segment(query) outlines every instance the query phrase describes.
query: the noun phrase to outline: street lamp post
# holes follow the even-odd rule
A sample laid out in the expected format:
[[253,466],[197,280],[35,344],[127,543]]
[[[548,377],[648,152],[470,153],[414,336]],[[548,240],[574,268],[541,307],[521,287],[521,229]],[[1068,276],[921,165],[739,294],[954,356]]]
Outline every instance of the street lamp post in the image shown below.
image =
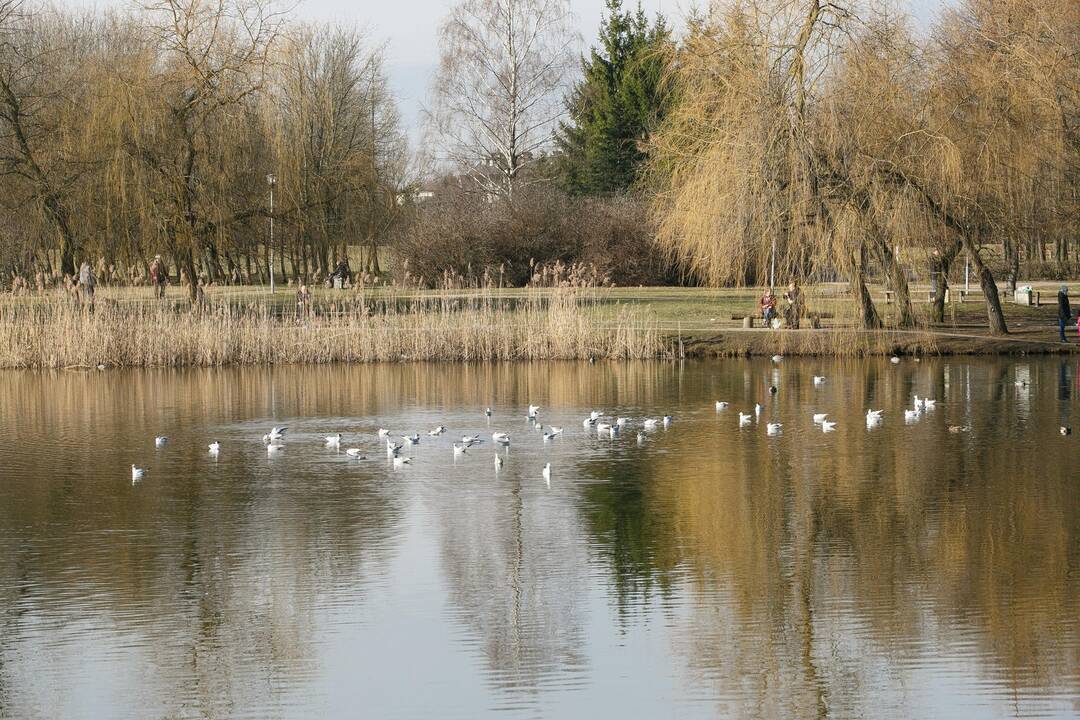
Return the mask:
[[275,289],[274,266],[274,247],[273,230],[274,212],[273,207],[274,189],[277,179],[274,174],[268,174],[266,177],[269,188],[269,264],[270,290],[272,295]]

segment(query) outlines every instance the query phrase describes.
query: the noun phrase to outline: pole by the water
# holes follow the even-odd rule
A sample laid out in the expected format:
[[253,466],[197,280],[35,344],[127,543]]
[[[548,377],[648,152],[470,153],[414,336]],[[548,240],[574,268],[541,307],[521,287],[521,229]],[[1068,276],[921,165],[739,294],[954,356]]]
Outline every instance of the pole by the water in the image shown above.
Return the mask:
[[274,213],[273,209],[274,187],[276,183],[276,176],[271,174],[266,177],[269,187],[269,267],[270,289],[272,295],[275,290],[274,261],[274,250],[273,227]]

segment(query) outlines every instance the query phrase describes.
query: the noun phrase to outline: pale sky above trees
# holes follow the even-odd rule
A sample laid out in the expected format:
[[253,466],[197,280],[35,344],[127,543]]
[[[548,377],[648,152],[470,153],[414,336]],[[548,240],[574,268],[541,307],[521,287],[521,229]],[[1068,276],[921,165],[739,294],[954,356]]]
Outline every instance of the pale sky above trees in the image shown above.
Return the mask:
[[[353,24],[367,29],[373,38],[388,43],[388,66],[392,88],[398,98],[403,121],[414,140],[422,109],[427,104],[430,85],[438,62],[437,27],[449,10],[453,0],[305,0],[300,0],[295,5],[297,15],[315,20],[328,20]],[[604,0],[570,0],[576,27],[581,35],[583,51],[594,41],[599,27]],[[640,0],[642,7],[651,15],[659,10],[678,28],[693,8],[706,5],[708,0]],[[942,6],[949,4],[949,0],[910,0],[911,11],[924,23],[928,23]],[[68,4],[91,6],[123,6],[126,0],[66,0]],[[627,0],[626,6],[634,6],[634,0]]]

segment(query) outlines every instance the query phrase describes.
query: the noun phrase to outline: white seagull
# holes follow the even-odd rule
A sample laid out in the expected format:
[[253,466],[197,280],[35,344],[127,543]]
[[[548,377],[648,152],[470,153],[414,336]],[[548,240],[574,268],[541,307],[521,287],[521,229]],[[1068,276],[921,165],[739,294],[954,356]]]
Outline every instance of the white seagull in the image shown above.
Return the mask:
[[541,409],[541,406],[530,405],[528,407],[528,412],[527,417],[531,419],[535,419],[539,410]]
[[548,431],[549,429],[549,435],[553,437],[562,434],[564,428],[556,426],[549,426]]
[[774,363],[778,363],[783,360],[783,356],[779,354],[775,354],[777,355],[773,355],[771,359]]
[[544,467],[542,473],[543,477],[547,484],[550,488],[551,472],[551,465],[549,461]]
[[827,413],[814,413],[813,416],[813,422],[816,424],[824,423],[827,418]]
[[766,425],[767,435],[772,436],[778,435],[782,433],[782,423],[769,423]]
[[386,440],[386,445],[388,454],[393,455],[397,455],[400,451],[402,449],[403,445],[399,443],[394,443],[390,440]]
[[440,425],[436,428],[428,432],[428,435],[433,437],[438,436],[442,434],[446,431],[445,427]]
[[282,440],[285,433],[288,428],[286,425],[281,427],[273,427],[269,433],[263,436],[263,441],[266,443],[273,443]]
[[485,414],[488,418],[492,416],[492,409],[488,406],[485,410]]
[[643,425],[646,430],[655,429],[658,425],[660,421],[653,418],[645,419]]
[[835,421],[824,421],[821,423],[823,432],[830,432],[834,430],[837,424]]
[[360,459],[365,459],[362,455],[362,450],[359,448],[350,448],[346,450],[346,455],[353,458]]
[[727,409],[729,403],[724,401],[715,401],[715,408],[717,412]]
[[497,443],[505,445],[510,445],[510,436],[508,433],[500,432],[496,432],[492,434],[492,440]]
[[169,438],[166,436],[156,436],[155,439],[155,446],[160,448],[165,446],[168,442]]
[[379,428],[378,431],[378,437],[383,438],[388,437],[390,431],[387,429],[383,428]]
[[330,447],[336,448],[340,446],[341,439],[342,437],[340,433],[339,433],[325,437],[325,446]]
[[402,436],[403,440],[411,444],[418,444],[420,441],[420,436],[415,433],[410,436]]
[[472,436],[463,436],[461,440],[462,444],[467,447],[479,442],[479,435],[474,435]]
[[218,441],[214,441],[208,445],[209,453],[216,455],[220,450],[220,444]]
[[145,474],[145,469],[135,466],[133,463],[131,466],[131,472],[133,484],[136,481],[142,478]]
[[824,385],[827,379],[823,376],[813,376],[813,385]]
[[411,458],[395,455],[392,462],[394,467],[401,467],[407,464],[411,463]]
[[453,446],[454,455],[455,457],[461,455],[466,454],[468,445],[464,445],[455,443]]
[[917,410],[905,410],[905,421],[909,423],[916,422],[920,416],[920,412]]
[[739,423],[740,427],[746,426],[751,424],[753,417],[752,415],[740,412],[739,415]]
[[671,423],[673,418],[669,415],[667,415],[663,417],[663,424],[666,429]]
[[284,447],[282,444],[274,443],[269,443],[267,446],[267,454],[272,455],[284,449]]

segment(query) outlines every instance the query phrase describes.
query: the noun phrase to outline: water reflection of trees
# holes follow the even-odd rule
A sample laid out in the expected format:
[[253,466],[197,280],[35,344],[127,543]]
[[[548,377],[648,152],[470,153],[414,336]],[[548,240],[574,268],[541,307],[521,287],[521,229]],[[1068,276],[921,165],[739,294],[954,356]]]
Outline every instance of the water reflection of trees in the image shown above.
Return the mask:
[[[10,653],[20,652],[21,692],[43,692],[63,684],[30,677],[31,673],[93,677],[94,668],[81,668],[78,653],[98,643],[123,642],[125,662],[95,671],[115,673],[104,685],[119,683],[152,713],[170,714],[183,706],[214,717],[237,707],[261,707],[274,678],[296,675],[318,655],[311,646],[320,605],[339,595],[360,602],[361,576],[385,566],[401,510],[396,498],[372,482],[328,483],[317,473],[298,466],[285,478],[269,483],[264,463],[222,462],[220,469],[209,468],[203,441],[169,445],[174,472],[154,475],[132,489],[126,467],[132,455],[152,455],[152,436],[163,429],[209,428],[264,413],[269,391],[258,379],[268,374],[140,372],[127,374],[27,373],[0,378],[0,431],[14,444],[8,453],[18,472],[0,486],[0,669]],[[50,661],[23,654],[15,644],[39,632],[43,622],[51,628]]]
[[[1043,364],[1037,368],[1031,414],[1015,414],[1010,364],[927,363],[901,370],[872,365],[844,379],[842,405],[827,407],[841,426],[827,441],[807,430],[809,409],[822,402],[805,380],[785,377],[781,392],[765,409],[790,425],[783,441],[768,441],[763,434],[680,430],[663,438],[669,452],[680,459],[676,470],[663,455],[644,471],[650,507],[642,513],[670,517],[674,546],[695,569],[700,600],[683,640],[692,676],[721,686],[721,695],[748,701],[734,715],[809,717],[844,709],[867,712],[866,686],[881,689],[874,672],[895,672],[918,662],[928,643],[975,641],[980,672],[997,685],[1017,691],[1053,687],[1077,675],[1076,649],[1080,646],[1077,564],[1080,518],[1075,469],[1080,453],[1057,435],[1057,368]],[[923,425],[906,429],[894,409],[887,428],[868,438],[861,417],[866,406],[903,407],[916,392],[941,398],[941,408]],[[969,425],[970,433],[946,433],[952,423]],[[771,379],[771,371],[763,368],[751,387]]]

